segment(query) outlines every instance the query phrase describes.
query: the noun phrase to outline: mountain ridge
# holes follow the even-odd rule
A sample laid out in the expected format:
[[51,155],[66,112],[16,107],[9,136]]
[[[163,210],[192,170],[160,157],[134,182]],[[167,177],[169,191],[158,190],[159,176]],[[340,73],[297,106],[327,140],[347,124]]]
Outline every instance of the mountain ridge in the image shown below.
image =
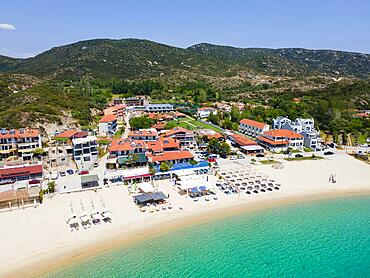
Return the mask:
[[97,39],[80,41],[65,45],[54,47],[33,57],[24,59],[0,56],[0,72],[7,73],[21,73],[54,79],[93,78],[104,78],[145,79],[163,76],[175,76],[198,75],[216,77],[242,76],[246,73],[276,76],[313,76],[317,75],[342,77],[370,78],[370,54],[332,50],[313,50],[301,48],[244,48],[203,43],[196,44],[186,48],[172,46],[148,40],[130,38],[128,39]]

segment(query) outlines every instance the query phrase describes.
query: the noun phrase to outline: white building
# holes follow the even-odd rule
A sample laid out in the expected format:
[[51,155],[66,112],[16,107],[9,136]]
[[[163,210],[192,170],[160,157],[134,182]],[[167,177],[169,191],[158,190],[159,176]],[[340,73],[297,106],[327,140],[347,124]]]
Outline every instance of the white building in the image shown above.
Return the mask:
[[32,159],[33,155],[33,151],[37,149],[42,147],[41,135],[37,129],[24,129],[26,128],[8,130],[4,128],[0,130],[0,158],[6,158],[10,156],[18,156],[22,158],[22,160],[28,160]]
[[269,125],[264,123],[255,121],[250,119],[242,119],[241,121],[240,119],[239,132],[240,132],[247,135],[252,137],[255,138],[260,135],[269,130]]
[[217,109],[210,107],[202,107],[197,109],[197,113],[198,117],[203,118],[208,118],[211,114],[216,115],[217,113]]
[[174,109],[172,104],[148,104],[145,106],[145,110],[148,112],[156,112],[160,113],[173,111]]
[[304,139],[302,135],[290,130],[282,129],[273,130],[264,132],[261,136],[257,137],[257,142],[261,145],[267,149],[271,151],[276,152],[284,151],[290,148],[298,150],[303,150],[303,143]]
[[314,119],[310,119],[298,118],[294,121],[292,121],[286,117],[278,117],[273,120],[273,129],[284,129],[293,131],[300,134],[304,137],[304,146],[315,150],[320,149],[320,142],[319,132],[315,129],[314,124]]
[[106,115],[101,118],[101,119],[98,126],[99,128],[99,135],[102,136],[109,136],[114,135],[117,131],[117,117],[114,115]]
[[84,138],[77,138],[72,140],[73,153],[73,157],[80,171],[81,170],[87,170],[91,167],[92,167],[98,157],[98,149],[97,138],[94,136],[88,136]]

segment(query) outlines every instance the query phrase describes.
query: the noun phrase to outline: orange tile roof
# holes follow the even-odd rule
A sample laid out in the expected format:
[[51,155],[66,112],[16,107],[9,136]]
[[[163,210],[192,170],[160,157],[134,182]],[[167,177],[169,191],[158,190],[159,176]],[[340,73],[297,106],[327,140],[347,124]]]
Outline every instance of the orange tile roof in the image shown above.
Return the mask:
[[110,115],[105,115],[100,119],[99,123],[107,123],[112,122],[118,119],[117,118],[115,115],[109,114]]
[[165,128],[166,124],[166,122],[158,122],[158,123],[151,126],[151,127],[156,129],[159,130],[163,130]]
[[109,152],[124,151],[132,151],[136,149],[136,148],[140,148],[147,149],[147,146],[143,140],[138,140],[122,139],[123,138],[119,139],[113,140],[109,147]]
[[250,119],[243,119],[239,121],[241,122],[240,123],[247,125],[256,127],[260,129],[263,129],[266,125],[267,127],[267,124],[260,122],[255,121]]
[[180,127],[176,127],[164,133],[164,137],[165,135],[166,137],[174,135],[178,133],[190,133],[188,134],[192,133],[193,135],[193,132],[184,128]]
[[208,140],[213,139],[213,138],[218,139],[223,138],[223,137],[220,133],[217,133],[213,134],[207,134],[206,136]]
[[141,130],[131,131],[130,131],[128,135],[129,137],[144,136],[157,136],[158,134],[159,133],[155,130],[151,129],[139,129]]
[[370,117],[370,114],[366,113],[357,113],[359,114],[355,114],[354,116],[359,117]]
[[214,110],[212,111],[216,110],[217,110],[217,109],[210,107],[203,107],[196,109],[199,111]]
[[0,139],[11,138],[22,138],[37,137],[40,135],[38,130],[36,129],[27,129],[29,128],[23,130],[25,131],[22,133],[21,134],[20,129],[16,129],[14,130],[14,134],[10,134],[10,132],[8,129],[6,134],[2,134],[0,129]]
[[230,135],[238,145],[242,146],[257,145],[257,143],[256,142],[252,140],[247,138],[244,136],[237,134],[233,134],[231,135]]
[[154,152],[161,152],[165,150],[166,149],[180,149],[180,146],[174,138],[160,138],[156,141],[151,142],[147,142],[148,150],[150,150]]
[[273,130],[265,132],[264,131],[264,135],[268,135],[274,137],[278,137],[295,138],[303,138],[303,136],[302,135],[292,131],[284,129],[275,129],[277,130]]
[[65,138],[72,139],[74,135],[76,135],[79,131],[75,129],[68,129],[70,130],[66,130],[55,136],[54,138]]
[[275,141],[265,137],[261,136],[257,137],[258,140],[265,142],[271,145],[284,145],[282,144],[286,145],[290,143],[289,142],[285,140],[279,140]]
[[151,162],[159,162],[176,160],[183,159],[189,159],[193,158],[193,155],[188,151],[170,151],[166,152],[162,153],[164,154],[158,155],[147,154],[148,160]]

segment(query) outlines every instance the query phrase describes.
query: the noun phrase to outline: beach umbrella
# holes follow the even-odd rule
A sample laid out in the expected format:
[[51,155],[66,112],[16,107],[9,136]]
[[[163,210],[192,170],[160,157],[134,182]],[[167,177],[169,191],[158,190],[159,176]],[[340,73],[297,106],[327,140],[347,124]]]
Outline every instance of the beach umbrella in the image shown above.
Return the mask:
[[205,186],[201,186],[200,185],[199,190],[204,191],[206,190],[206,187]]
[[199,191],[200,190],[196,187],[192,188],[190,191],[193,193],[198,193]]

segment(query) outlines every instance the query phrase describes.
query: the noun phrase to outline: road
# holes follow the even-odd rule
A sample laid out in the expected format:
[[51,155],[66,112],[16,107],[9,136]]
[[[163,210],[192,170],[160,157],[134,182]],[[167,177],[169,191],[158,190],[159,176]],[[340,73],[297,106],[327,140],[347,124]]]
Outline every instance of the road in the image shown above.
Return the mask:
[[122,138],[127,138],[130,131],[130,125],[129,121],[131,117],[131,113],[129,112],[127,112],[124,119],[125,121],[125,129],[122,135]]

